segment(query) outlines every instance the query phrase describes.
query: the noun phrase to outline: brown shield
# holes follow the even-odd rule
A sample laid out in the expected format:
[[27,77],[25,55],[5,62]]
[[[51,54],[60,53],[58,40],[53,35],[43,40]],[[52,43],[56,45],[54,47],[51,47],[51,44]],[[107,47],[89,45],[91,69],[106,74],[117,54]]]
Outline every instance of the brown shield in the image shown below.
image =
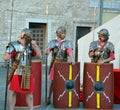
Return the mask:
[[113,81],[114,83],[113,70],[113,64],[107,63],[109,64],[104,64],[100,66],[99,66],[95,63],[84,63],[84,72],[83,89],[83,105],[85,108],[102,109],[112,109],[113,107],[113,98],[114,85]]
[[61,62],[57,63],[59,62],[55,63],[54,72],[55,70],[54,75],[54,79],[53,96],[53,106],[56,108],[75,108],[79,107],[79,99],[80,83],[80,63],[76,63],[75,65],[71,65],[71,63],[63,62],[65,63]]

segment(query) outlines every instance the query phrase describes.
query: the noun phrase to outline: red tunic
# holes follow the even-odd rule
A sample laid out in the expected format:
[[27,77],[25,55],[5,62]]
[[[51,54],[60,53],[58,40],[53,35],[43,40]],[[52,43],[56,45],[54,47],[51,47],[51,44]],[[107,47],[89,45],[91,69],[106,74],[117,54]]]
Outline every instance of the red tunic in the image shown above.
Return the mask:
[[30,80],[30,89],[22,89],[21,86],[21,82],[22,76],[20,75],[14,75],[12,79],[10,84],[10,88],[9,89],[16,92],[23,93],[28,93],[33,92],[34,88],[34,79],[32,74],[31,73]]
[[[18,92],[21,93],[28,93],[33,92],[34,88],[34,79],[32,73],[30,76],[30,89],[22,89],[21,87],[21,83],[22,75],[13,75],[12,79],[10,83],[10,88],[8,88],[12,91]],[[13,52],[12,51],[11,58],[14,58],[16,54],[17,53]],[[36,52],[33,51],[32,54],[32,56],[36,56]]]

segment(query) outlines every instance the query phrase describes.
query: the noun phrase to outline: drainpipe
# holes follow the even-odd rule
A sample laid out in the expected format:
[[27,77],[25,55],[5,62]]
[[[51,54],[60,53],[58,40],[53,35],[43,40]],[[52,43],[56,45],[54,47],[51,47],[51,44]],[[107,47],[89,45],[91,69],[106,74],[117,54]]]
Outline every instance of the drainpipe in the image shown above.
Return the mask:
[[99,8],[100,8],[99,21],[99,26],[102,25],[102,21],[103,13],[103,0],[100,0]]

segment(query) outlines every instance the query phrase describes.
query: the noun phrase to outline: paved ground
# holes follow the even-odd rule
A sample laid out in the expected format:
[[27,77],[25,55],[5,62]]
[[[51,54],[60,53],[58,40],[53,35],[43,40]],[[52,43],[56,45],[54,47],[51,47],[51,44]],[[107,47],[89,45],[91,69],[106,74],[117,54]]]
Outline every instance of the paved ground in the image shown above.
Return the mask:
[[[6,72],[6,68],[4,67],[0,67],[0,110],[4,110],[4,102],[5,90],[5,86]],[[64,109],[57,109],[53,107],[53,104],[51,104],[47,106],[45,106],[44,102],[45,104],[45,83],[44,78],[45,80],[45,73],[44,75],[45,71],[44,67],[43,66],[43,70],[42,74],[43,72],[42,77],[42,97],[40,106],[36,107],[34,107],[34,110],[62,110]],[[80,107],[75,109],[76,108],[72,109],[68,109],[68,108],[63,110],[85,110],[87,110],[82,107],[82,101],[80,104]],[[120,110],[120,105],[118,104],[114,104],[113,110]],[[15,110],[29,110],[26,108],[15,108]],[[6,110],[9,110],[8,103],[8,99],[7,102]],[[8,97],[9,95],[9,90],[8,92]],[[48,83],[49,85],[49,82]]]

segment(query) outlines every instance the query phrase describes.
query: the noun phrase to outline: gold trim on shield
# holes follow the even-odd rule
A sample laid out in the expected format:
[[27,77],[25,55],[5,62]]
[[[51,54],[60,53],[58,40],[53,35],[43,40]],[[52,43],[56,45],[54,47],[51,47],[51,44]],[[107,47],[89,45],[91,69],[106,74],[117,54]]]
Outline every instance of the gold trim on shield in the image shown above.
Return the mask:
[[[96,106],[98,110],[100,107],[100,93],[96,93]],[[97,82],[100,81],[100,66],[97,66],[96,69],[97,69],[96,74],[96,80]]]
[[[68,103],[68,107],[72,107],[72,91],[69,91],[69,96]],[[69,65],[69,80],[72,80],[72,65]]]

